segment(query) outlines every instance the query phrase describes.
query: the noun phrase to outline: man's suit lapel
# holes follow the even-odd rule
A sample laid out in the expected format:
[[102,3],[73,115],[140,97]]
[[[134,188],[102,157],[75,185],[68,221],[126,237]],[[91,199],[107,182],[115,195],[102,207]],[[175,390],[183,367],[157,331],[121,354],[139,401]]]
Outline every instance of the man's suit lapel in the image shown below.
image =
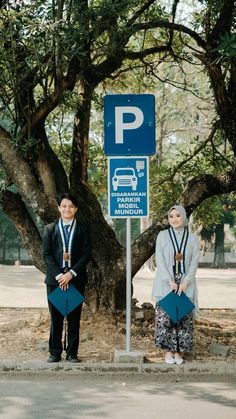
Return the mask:
[[76,227],[73,238],[72,245],[72,257],[73,257],[77,258],[76,257],[78,254],[80,234],[80,230],[77,219],[76,221]]
[[59,251],[62,252],[63,252],[63,246],[61,238],[59,233],[58,226],[58,222],[56,222],[55,225],[55,239],[56,243],[55,243],[58,248]]

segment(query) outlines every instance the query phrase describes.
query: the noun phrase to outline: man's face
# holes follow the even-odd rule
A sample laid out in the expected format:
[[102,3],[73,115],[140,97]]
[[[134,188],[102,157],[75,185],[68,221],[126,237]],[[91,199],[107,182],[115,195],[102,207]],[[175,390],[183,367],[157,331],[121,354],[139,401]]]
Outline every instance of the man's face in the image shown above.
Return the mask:
[[68,221],[73,219],[77,211],[77,207],[72,203],[72,201],[65,198],[64,198],[58,207],[58,209],[63,220],[67,220]]

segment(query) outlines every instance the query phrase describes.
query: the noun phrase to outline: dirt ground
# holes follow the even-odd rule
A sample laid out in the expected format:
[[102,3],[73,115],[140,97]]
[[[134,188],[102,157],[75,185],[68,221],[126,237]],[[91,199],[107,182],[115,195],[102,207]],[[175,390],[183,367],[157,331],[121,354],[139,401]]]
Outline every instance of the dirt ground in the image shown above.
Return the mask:
[[[13,361],[45,361],[48,356],[49,317],[47,309],[0,308],[0,361],[6,360]],[[125,349],[125,313],[92,313],[87,306],[84,306],[81,324],[81,340],[79,352],[79,356],[83,362],[91,363],[96,362],[112,362],[115,349]],[[208,350],[210,343],[217,342],[229,346],[230,353],[226,360],[236,360],[236,310],[226,309],[203,309],[199,318],[195,321],[194,336],[194,348],[191,354],[185,355],[188,360],[208,361],[223,360],[223,356],[210,354]],[[154,307],[148,303],[144,303],[142,308],[134,307],[131,334],[131,351],[140,350],[144,352],[147,362],[162,362],[163,358],[162,351],[156,349],[154,345]],[[141,319],[135,321],[138,312],[142,312]]]

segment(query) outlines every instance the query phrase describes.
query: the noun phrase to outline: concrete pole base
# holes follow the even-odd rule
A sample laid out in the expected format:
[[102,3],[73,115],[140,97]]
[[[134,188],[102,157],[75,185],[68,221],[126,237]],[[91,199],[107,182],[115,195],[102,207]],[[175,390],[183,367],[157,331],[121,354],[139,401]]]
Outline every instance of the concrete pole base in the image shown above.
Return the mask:
[[115,350],[114,355],[114,363],[133,363],[140,364],[144,363],[144,353],[140,352],[141,351],[128,352],[124,350]]

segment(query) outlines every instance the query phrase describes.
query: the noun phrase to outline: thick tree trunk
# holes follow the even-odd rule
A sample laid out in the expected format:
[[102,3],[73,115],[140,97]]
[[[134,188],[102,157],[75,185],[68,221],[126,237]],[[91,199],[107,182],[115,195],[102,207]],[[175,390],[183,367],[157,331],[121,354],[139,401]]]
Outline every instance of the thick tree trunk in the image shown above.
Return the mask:
[[42,220],[46,222],[56,218],[58,214],[55,196],[47,196],[45,192],[43,191],[33,170],[29,163],[21,155],[14,146],[11,141],[10,135],[2,128],[0,126],[0,160],[1,160],[8,178],[14,183],[20,192],[23,199]]
[[26,207],[19,194],[15,194],[7,190],[1,193],[0,200],[3,211],[6,213],[15,225],[19,232],[22,238],[24,244],[33,263],[37,268],[43,272],[45,271],[45,267],[42,260],[41,249],[41,237],[39,232]]
[[84,82],[83,86],[81,90],[81,94],[82,98],[81,103],[77,110],[74,121],[74,126],[73,139],[71,160],[71,164],[70,181],[72,189],[75,189],[74,185],[77,179],[79,179],[86,182],[88,179],[88,144],[89,130],[90,118],[91,104],[93,89]]
[[69,190],[67,175],[66,174],[63,166],[57,155],[53,151],[48,141],[47,135],[45,130],[44,121],[43,121],[34,128],[34,136],[38,143],[33,157],[34,157],[32,164],[35,170],[39,182],[42,186],[45,193],[48,197],[54,197],[58,194],[62,193]]
[[214,256],[213,267],[216,268],[225,268],[226,266],[225,260],[224,245],[224,236],[225,238],[224,231],[224,223],[221,223],[216,225],[215,237]]

